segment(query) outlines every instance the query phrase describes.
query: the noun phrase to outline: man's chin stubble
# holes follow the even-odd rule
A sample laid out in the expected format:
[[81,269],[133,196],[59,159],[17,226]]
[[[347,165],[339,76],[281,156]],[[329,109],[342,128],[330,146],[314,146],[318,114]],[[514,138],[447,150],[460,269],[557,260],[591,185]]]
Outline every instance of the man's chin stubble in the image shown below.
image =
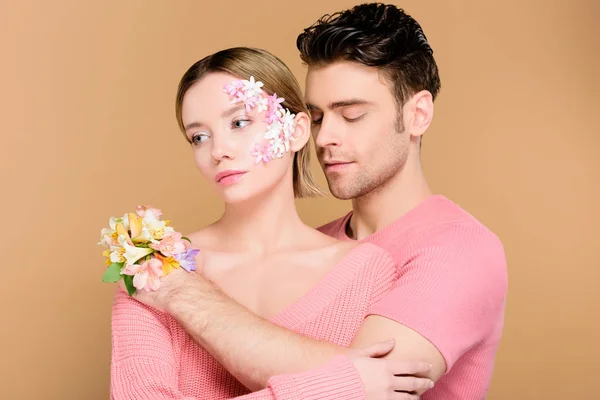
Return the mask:
[[328,180],[328,186],[330,191],[334,197],[340,200],[351,200],[356,197],[357,190],[354,188],[341,185],[340,182],[333,182]]

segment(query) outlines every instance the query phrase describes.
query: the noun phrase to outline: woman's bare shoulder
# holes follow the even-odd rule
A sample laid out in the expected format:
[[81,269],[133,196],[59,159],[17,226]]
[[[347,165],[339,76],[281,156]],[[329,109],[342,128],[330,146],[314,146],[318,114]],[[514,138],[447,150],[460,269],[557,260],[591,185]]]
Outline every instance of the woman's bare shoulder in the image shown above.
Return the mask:
[[314,258],[322,261],[326,260],[330,260],[329,264],[336,264],[345,258],[356,249],[363,246],[363,244],[357,241],[341,240],[327,235],[315,230],[311,240],[308,241],[309,245],[308,246],[311,250],[310,252]]
[[208,249],[215,248],[218,241],[218,235],[212,224],[188,234],[187,235],[193,245],[200,248]]

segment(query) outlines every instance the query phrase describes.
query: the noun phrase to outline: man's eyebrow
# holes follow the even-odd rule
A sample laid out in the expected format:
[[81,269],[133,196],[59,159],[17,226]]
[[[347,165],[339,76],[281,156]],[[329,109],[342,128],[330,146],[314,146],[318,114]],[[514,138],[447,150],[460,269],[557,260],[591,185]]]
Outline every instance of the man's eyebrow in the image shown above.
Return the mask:
[[[368,101],[363,99],[353,98],[351,99],[344,100],[333,102],[328,104],[327,107],[330,110],[357,105],[367,105],[372,103]],[[307,102],[307,106],[309,110],[322,110],[317,106]]]

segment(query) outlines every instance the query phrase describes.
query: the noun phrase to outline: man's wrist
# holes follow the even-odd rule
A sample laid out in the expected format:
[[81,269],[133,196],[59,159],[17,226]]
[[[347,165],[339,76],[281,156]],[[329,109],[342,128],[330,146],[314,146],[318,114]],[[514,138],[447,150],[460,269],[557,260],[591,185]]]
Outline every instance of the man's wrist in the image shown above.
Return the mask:
[[192,323],[196,326],[195,329],[203,329],[203,311],[207,309],[206,300],[207,291],[214,290],[209,283],[202,275],[197,276],[191,276],[185,280],[183,284],[177,286],[170,291],[166,304],[166,312],[174,318],[184,325],[188,325]]

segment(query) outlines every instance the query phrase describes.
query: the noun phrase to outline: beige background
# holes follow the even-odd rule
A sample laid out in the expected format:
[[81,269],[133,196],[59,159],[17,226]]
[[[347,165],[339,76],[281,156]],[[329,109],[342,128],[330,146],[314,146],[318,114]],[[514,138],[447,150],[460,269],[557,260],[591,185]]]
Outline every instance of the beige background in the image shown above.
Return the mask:
[[[0,1],[0,129],[1,219],[0,240],[3,271],[0,286],[3,314],[0,341],[0,399],[108,399],[110,348],[110,309],[113,286],[99,283],[104,268],[96,242],[109,217],[131,210],[136,204],[149,203],[161,208],[180,230],[189,231],[213,220],[222,211],[218,200],[209,193],[194,168],[188,147],[177,130],[173,109],[176,84],[187,67],[208,53],[232,45],[257,45],[275,52],[304,80],[304,71],[295,49],[295,36],[322,14],[351,6],[357,2],[340,0],[288,2],[263,0],[236,2],[132,0],[106,1]],[[596,399],[600,352],[600,179],[599,140],[600,1],[402,1],[401,5],[421,22],[436,52],[443,83],[434,121],[422,147],[425,169],[433,188],[465,207],[500,236],[507,250],[510,280],[506,324],[489,399]],[[329,198],[298,202],[302,217],[314,227],[344,213],[350,205]]]

